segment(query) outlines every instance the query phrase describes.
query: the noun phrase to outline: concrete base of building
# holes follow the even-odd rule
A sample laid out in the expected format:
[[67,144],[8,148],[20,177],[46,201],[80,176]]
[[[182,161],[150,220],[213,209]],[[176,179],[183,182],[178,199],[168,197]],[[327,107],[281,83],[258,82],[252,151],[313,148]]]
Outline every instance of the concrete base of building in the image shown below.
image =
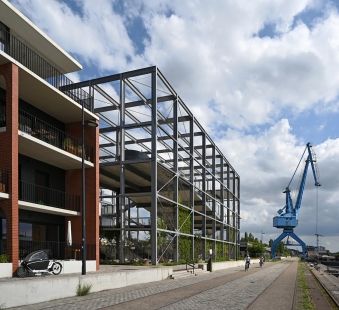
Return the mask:
[[[64,274],[81,273],[82,269],[82,261],[72,260],[68,260],[59,262],[63,265],[62,272]],[[96,271],[96,261],[94,260],[90,260],[86,261],[86,270],[87,272],[91,272]]]
[[0,263],[0,278],[3,278],[12,277],[12,263]]

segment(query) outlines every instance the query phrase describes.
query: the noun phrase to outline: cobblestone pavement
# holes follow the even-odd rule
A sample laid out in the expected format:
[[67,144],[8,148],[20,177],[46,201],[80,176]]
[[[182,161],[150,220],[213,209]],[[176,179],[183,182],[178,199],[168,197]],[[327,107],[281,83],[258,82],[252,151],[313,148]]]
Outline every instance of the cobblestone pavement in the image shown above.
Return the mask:
[[24,309],[28,310],[35,309],[49,309],[53,310],[70,309],[74,310],[81,309],[117,309],[136,309],[140,310],[145,309],[210,309],[246,309],[248,305],[270,285],[280,274],[284,272],[291,262],[283,262],[281,263],[266,263],[263,268],[253,265],[248,272],[244,272],[243,267],[232,268],[220,271],[177,279],[132,286],[90,294],[83,297],[76,297],[68,298],[22,307],[11,308],[14,309]]

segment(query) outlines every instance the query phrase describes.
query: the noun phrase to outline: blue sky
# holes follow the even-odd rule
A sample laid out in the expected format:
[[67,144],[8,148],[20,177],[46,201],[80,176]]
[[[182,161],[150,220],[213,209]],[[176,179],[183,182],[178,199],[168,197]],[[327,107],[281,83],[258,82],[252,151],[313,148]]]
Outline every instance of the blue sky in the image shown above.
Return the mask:
[[[320,239],[322,245],[333,251],[339,251],[338,207],[339,203],[339,140],[338,136],[339,90],[339,1],[323,0],[228,1],[212,0],[206,5],[206,1],[154,0],[132,0],[128,1],[108,0],[95,1],[91,0],[10,0],[15,6],[83,65],[83,72],[71,73],[70,78],[77,81],[153,65],[157,65],[241,176],[241,232],[251,232],[260,239],[262,229],[265,233],[264,241],[275,238],[282,232],[272,227],[272,219],[278,209],[283,208],[285,196],[280,191],[288,184],[307,142],[313,142],[317,155],[323,185],[319,190],[318,232],[326,237]],[[316,218],[315,214],[316,196],[310,173],[300,213],[299,225],[294,232],[309,245],[315,245]]]

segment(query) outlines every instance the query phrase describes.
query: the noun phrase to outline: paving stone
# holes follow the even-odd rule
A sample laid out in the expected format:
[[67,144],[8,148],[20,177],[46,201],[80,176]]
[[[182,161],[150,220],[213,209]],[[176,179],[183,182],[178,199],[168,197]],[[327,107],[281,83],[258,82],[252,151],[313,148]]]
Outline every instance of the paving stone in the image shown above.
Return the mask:
[[94,293],[81,297],[73,297],[21,307],[13,308],[14,309],[38,310],[41,309],[60,310],[107,309],[136,309],[140,310],[145,309],[206,309],[210,310],[215,309],[244,309],[264,291],[290,264],[286,263],[266,263],[262,269],[253,265],[248,272],[244,272],[243,267],[237,267],[210,273],[178,279],[154,282]]

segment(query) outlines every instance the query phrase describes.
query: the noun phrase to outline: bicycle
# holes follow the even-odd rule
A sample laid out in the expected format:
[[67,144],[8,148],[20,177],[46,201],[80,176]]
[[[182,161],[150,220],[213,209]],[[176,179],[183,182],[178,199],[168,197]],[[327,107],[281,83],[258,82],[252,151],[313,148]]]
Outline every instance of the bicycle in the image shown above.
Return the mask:
[[248,271],[250,263],[248,262],[246,262],[245,265],[245,271]]

